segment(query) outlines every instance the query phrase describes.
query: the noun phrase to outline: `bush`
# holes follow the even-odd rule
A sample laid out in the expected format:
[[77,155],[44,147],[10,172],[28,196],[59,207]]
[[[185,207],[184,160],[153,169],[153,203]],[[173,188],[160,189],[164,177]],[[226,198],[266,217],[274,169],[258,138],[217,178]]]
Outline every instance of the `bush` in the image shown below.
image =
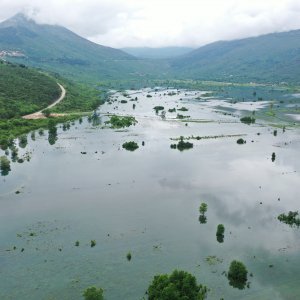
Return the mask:
[[219,236],[224,236],[225,228],[223,224],[219,224],[217,228],[217,230],[216,235]]
[[237,140],[237,144],[246,144],[246,141],[243,139],[241,138]]
[[234,261],[231,262],[228,274],[229,284],[236,288],[242,289],[245,287],[247,280],[247,274],[248,272],[245,266],[242,262],[234,260]]
[[9,171],[11,170],[10,166],[10,162],[9,160],[6,156],[2,156],[1,158],[0,156],[0,165],[1,175],[4,176],[8,175]]
[[122,146],[123,148],[129,151],[134,151],[139,148],[138,144],[135,142],[131,141],[129,142],[125,142]]
[[206,298],[207,292],[207,287],[200,285],[202,284],[198,285],[195,277],[187,272],[175,270],[172,274],[168,275],[169,274],[158,275],[154,276],[154,278],[151,284],[148,289],[148,299],[151,300],[202,300]]
[[200,208],[199,206],[199,211],[201,215],[204,215],[207,211],[207,207],[208,207],[206,203],[201,203]]
[[242,117],[240,120],[241,122],[249,125],[253,123],[255,123],[256,119],[250,116],[244,116],[246,117]]
[[132,125],[135,125],[137,122],[135,118],[130,116],[121,117],[119,116],[112,116],[109,121],[104,122],[107,124],[111,124],[111,127],[114,128],[121,128],[128,127]]
[[102,300],[104,299],[103,294],[103,290],[102,288],[90,287],[86,289],[83,294],[85,300]]
[[298,227],[300,226],[300,220],[297,216],[299,215],[298,211],[292,212],[293,211],[289,211],[288,214],[284,214],[284,213],[279,215],[278,218],[279,221],[289,225],[292,226],[294,225]]

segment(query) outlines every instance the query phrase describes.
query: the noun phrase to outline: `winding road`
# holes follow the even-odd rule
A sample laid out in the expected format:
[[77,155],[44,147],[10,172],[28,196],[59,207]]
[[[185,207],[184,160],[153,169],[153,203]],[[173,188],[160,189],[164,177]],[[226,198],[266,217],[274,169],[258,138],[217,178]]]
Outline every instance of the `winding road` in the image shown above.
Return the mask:
[[[61,90],[61,94],[59,98],[54,102],[47,107],[37,112],[27,115],[26,115],[21,118],[28,119],[39,119],[46,118],[43,113],[44,110],[52,108],[64,99],[66,95],[66,91],[64,87],[61,84],[57,83]],[[53,116],[64,115],[62,114],[50,114]]]

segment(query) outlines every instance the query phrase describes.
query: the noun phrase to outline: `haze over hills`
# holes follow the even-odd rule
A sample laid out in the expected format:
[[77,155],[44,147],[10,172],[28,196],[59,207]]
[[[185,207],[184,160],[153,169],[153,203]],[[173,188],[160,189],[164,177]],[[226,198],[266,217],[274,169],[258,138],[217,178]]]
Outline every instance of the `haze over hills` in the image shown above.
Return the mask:
[[194,48],[186,47],[164,47],[160,48],[142,47],[129,47],[120,49],[127,53],[136,57],[142,58],[157,59],[164,59],[171,58],[183,55],[188,53],[194,50]]
[[[6,51],[6,55],[9,60],[26,63],[32,66],[39,67],[63,74],[69,77],[77,76],[82,79],[86,77],[90,80],[96,79],[97,80],[101,79],[120,78],[127,77],[134,73],[144,75],[144,70],[148,68],[136,58],[120,50],[99,45],[81,37],[67,29],[61,26],[45,25],[38,24],[21,14],[17,15],[5,21],[0,24],[0,51]],[[9,51],[18,51],[15,55]],[[149,69],[153,68],[149,63]]]
[[172,60],[172,67],[175,74],[181,74],[182,77],[204,79],[240,81],[253,81],[276,82],[280,81],[293,82],[300,82],[300,29],[293,31],[276,33],[238,40],[228,41],[220,41],[202,47],[182,57]]

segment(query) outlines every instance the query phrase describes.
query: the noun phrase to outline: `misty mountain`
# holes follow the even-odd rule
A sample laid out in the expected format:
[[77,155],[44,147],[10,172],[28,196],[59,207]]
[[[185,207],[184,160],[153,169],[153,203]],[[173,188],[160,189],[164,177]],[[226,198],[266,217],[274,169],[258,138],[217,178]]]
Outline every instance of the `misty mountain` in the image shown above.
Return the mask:
[[148,68],[151,70],[153,65],[145,63],[138,59],[120,50],[99,45],[81,37],[62,26],[44,25],[38,24],[21,14],[17,15],[5,21],[0,24],[0,54],[10,61],[22,63],[60,73],[69,77],[77,78],[81,80],[94,80],[116,78],[121,78],[147,74]]
[[122,48],[123,51],[129,54],[139,58],[158,59],[162,59],[173,58],[179,56],[184,55],[194,50],[193,48],[185,47],[164,47],[160,48],[140,47],[130,47],[126,48]]
[[251,38],[229,41],[221,41],[209,44],[193,51],[186,55],[171,61],[173,72],[178,76],[185,78],[191,78],[216,80],[241,82],[248,81],[266,81],[274,82],[279,81],[296,82],[300,82],[300,30],[286,32],[269,34]]

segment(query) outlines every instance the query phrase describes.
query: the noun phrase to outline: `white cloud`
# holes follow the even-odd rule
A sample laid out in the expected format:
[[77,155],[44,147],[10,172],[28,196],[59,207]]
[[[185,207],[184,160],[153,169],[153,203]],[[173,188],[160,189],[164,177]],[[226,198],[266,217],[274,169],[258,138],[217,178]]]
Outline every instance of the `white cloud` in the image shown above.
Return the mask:
[[0,0],[0,21],[5,19],[20,11],[25,12],[34,18],[37,22],[62,25],[96,42],[114,47],[133,46],[150,46],[154,47],[174,45],[183,46],[198,46],[221,39],[232,39],[258,35],[276,31],[283,31],[300,28],[300,4],[299,0],[200,0],[84,0],[49,0],[45,1],[39,0]]

